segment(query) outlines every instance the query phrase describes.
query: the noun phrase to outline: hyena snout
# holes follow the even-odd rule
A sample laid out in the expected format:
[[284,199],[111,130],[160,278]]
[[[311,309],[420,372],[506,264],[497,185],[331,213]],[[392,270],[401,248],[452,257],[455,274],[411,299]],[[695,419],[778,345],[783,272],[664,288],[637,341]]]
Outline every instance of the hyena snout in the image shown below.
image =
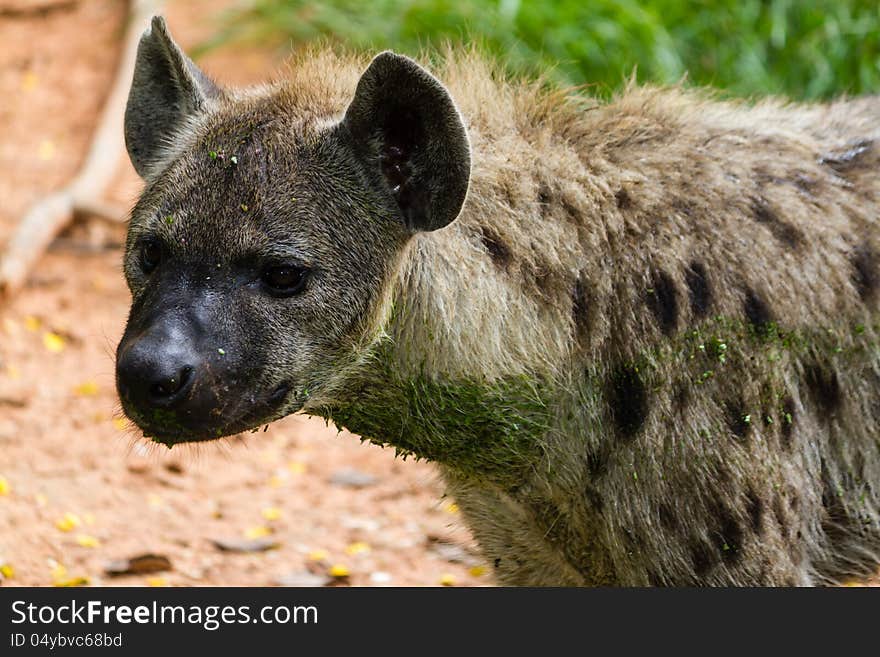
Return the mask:
[[174,409],[199,403],[198,397],[191,394],[197,378],[203,375],[204,363],[191,339],[179,331],[170,330],[166,327],[160,326],[150,329],[147,333],[122,343],[117,362],[117,381],[120,397],[142,412],[152,409]]

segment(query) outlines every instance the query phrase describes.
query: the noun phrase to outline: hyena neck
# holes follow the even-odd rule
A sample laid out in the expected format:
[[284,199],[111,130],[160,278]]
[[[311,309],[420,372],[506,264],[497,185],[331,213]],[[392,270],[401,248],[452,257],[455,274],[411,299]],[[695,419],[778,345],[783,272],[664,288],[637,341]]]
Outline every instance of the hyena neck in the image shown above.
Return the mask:
[[[383,328],[358,355],[326,402],[313,406],[308,412],[325,418],[373,443],[394,448],[397,454],[437,462],[467,477],[475,477],[507,487],[515,487],[541,456],[543,440],[550,426],[549,387],[541,378],[525,374],[510,374],[492,378],[463,371],[450,372],[438,367],[437,349],[443,349],[431,326],[420,320],[421,306],[411,303],[413,290],[398,287],[389,304]],[[405,273],[400,280],[412,280]]]

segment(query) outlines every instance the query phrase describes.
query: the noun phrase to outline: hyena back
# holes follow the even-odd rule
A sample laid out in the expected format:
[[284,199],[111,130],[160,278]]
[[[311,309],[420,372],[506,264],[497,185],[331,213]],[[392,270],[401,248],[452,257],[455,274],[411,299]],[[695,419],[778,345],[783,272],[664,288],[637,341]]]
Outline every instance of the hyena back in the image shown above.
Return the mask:
[[450,54],[436,70],[445,87],[406,57],[385,53],[370,63],[318,51],[292,63],[286,81],[246,91],[223,91],[184,57],[158,20],[144,37],[125,123],[129,152],[148,184],[132,215],[125,269],[134,297],[131,318],[119,350],[118,379],[123,408],[146,432],[167,444],[234,433],[296,411],[319,415],[405,455],[435,460],[500,583],[532,585],[800,585],[833,583],[875,572],[880,560],[880,193],[880,100],[870,98],[817,105],[723,102],[694,91],[630,87],[603,105],[538,84],[506,80],[474,54]]

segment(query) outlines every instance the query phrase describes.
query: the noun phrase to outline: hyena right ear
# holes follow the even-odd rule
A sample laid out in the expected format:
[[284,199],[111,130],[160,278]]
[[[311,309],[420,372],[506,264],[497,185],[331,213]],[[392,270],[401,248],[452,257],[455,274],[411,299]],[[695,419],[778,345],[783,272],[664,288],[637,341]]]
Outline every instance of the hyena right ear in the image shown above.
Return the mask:
[[162,17],[156,16],[142,36],[138,46],[133,80],[125,111],[124,130],[127,149],[133,165],[140,176],[146,178],[155,164],[161,161],[163,149],[169,145],[176,131],[190,118],[203,111],[211,100],[220,97],[223,92],[182,51],[172,38]]
[[462,208],[468,191],[471,163],[469,140],[462,118],[446,88],[422,67],[407,57],[387,51],[376,56],[360,79],[354,97],[347,109],[341,125],[348,132],[355,150],[378,185],[384,187],[397,204],[403,221],[411,231],[432,231],[446,226],[456,218]]

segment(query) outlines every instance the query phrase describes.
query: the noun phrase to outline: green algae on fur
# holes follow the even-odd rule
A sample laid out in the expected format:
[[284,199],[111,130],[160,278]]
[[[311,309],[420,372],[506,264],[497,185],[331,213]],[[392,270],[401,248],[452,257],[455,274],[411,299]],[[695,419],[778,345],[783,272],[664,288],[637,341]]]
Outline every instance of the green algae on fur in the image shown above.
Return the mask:
[[513,486],[520,482],[525,471],[536,464],[542,457],[544,438],[551,426],[551,410],[546,400],[551,397],[545,381],[525,375],[509,376],[493,382],[461,379],[453,380],[434,379],[424,374],[402,376],[391,370],[388,349],[383,350],[349,385],[345,401],[317,408],[312,412],[376,444],[394,447],[398,454],[436,461],[469,476],[488,479],[501,485]]

